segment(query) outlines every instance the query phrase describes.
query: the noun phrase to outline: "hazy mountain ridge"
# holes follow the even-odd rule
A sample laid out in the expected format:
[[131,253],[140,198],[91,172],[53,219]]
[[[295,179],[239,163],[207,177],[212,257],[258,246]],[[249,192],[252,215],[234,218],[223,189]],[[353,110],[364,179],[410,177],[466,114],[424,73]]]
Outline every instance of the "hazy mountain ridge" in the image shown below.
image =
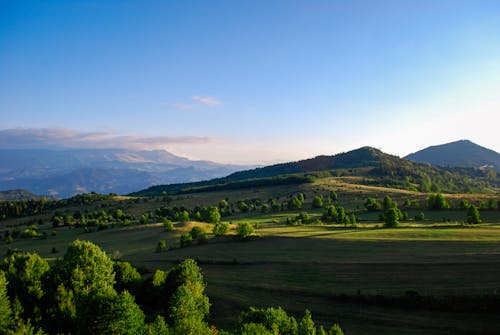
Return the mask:
[[146,151],[137,151],[122,149],[68,149],[60,150],[38,149],[0,149],[0,189],[5,190],[18,189],[22,188],[38,194],[52,195],[59,197],[65,197],[84,192],[115,193],[124,194],[156,184],[169,183],[189,182],[215,178],[227,175],[245,167],[234,165],[227,165],[206,161],[194,161],[174,155],[164,150]]
[[500,154],[495,151],[476,144],[468,140],[461,140],[441,145],[431,146],[406,156],[405,159],[425,163],[429,163],[434,165],[447,166],[461,166],[481,168],[492,168],[500,172]]

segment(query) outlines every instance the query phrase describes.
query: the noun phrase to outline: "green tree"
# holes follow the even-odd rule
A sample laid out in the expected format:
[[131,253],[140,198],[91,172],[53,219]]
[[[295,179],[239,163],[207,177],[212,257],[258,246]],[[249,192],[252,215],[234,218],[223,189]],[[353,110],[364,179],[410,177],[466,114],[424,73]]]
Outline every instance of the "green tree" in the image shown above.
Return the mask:
[[445,199],[441,193],[437,193],[437,194],[430,194],[427,200],[427,205],[429,209],[434,210],[448,209],[451,207],[450,206]]
[[208,222],[211,223],[215,223],[213,224],[220,222],[221,218],[221,215],[218,207],[213,206],[208,209]]
[[379,202],[374,198],[369,197],[369,198],[366,199],[364,206],[367,211],[377,211],[381,209],[381,206]]
[[238,236],[245,239],[252,235],[254,232],[252,225],[246,222],[238,224],[237,232]]
[[386,228],[387,227],[394,227],[398,226],[399,222],[399,213],[397,208],[393,207],[385,211],[384,220]]
[[166,240],[160,240],[157,245],[156,252],[158,252],[165,251],[167,248],[167,244]]
[[263,325],[266,330],[270,331],[274,334],[294,335],[297,334],[297,322],[294,317],[288,315],[281,307],[275,308],[258,308],[250,307],[250,309],[241,313],[240,318],[240,322],[242,325],[249,324]]
[[129,262],[117,260],[113,262],[113,267],[115,274],[115,278],[116,282],[115,286],[116,290],[120,292],[125,289],[129,290],[136,287],[139,283],[141,279],[141,275],[139,273]]
[[15,252],[5,259],[3,265],[9,286],[9,295],[12,297],[17,297],[24,311],[25,318],[34,318],[40,316],[39,303],[45,293],[43,287],[43,277],[49,269],[48,262],[35,253],[25,253]]
[[387,196],[384,197],[382,205],[384,211],[386,211],[392,208],[398,207],[397,206],[397,204],[393,201],[391,197],[387,195]]
[[229,223],[225,222],[220,222],[216,224],[215,223],[213,230],[213,234],[216,236],[221,236],[226,235],[230,228]]
[[479,211],[477,207],[473,205],[472,205],[468,208],[467,213],[467,222],[470,224],[477,224],[481,222]]
[[328,335],[343,335],[343,332],[341,328],[338,324],[334,324],[330,329],[328,332]]
[[240,334],[243,335],[274,335],[279,333],[272,331],[271,331],[266,328],[263,324],[257,323],[246,323],[241,326]]
[[321,196],[315,196],[313,199],[312,203],[312,207],[315,208],[322,208],[323,206],[323,197]]
[[4,272],[0,270],[0,334],[4,334],[7,333],[7,330],[11,324],[11,319],[12,311],[9,299],[7,293],[7,286],[8,282]]
[[78,311],[77,324],[78,334],[94,334],[98,335],[103,334],[141,334],[144,328],[144,322],[145,316],[140,307],[136,304],[132,295],[126,291],[119,294],[114,293],[89,295],[85,298]]
[[312,319],[311,314],[308,309],[307,311],[306,309],[305,314],[301,320],[298,325],[298,335],[316,335],[316,330],[314,322]]
[[147,324],[145,327],[145,334],[148,335],[167,335],[171,334],[171,333],[168,326],[165,321],[165,320],[161,315],[157,315],[157,316],[153,323]]
[[164,218],[163,221],[163,227],[165,231],[172,231],[174,228],[173,222],[167,218]]
[[92,293],[114,291],[113,286],[115,283],[115,276],[113,268],[113,263],[108,255],[96,245],[89,241],[76,240],[70,244],[63,258],[62,263],[58,266],[61,270],[60,277],[62,283],[73,291],[76,296],[85,295]]

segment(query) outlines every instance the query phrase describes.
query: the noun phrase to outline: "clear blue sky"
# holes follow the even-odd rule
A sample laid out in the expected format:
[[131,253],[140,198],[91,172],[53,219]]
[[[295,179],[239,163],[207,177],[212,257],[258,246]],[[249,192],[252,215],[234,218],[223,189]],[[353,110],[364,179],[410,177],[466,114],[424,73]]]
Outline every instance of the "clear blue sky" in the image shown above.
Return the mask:
[[[500,1],[228,1],[0,1],[0,130],[23,128],[28,136],[40,128],[76,134],[98,133],[106,137],[107,145],[121,145],[117,139],[127,136],[142,140],[145,148],[164,148],[181,155],[224,162],[273,162],[335,153],[369,145],[402,156],[428,146],[465,138],[500,152]],[[87,144],[103,145],[85,138]]]

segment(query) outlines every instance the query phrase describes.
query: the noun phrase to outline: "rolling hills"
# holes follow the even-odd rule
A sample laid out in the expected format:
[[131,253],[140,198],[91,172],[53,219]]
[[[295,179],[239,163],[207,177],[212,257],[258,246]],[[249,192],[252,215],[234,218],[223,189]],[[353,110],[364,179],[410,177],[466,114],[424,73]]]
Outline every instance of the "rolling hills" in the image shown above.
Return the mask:
[[330,156],[319,156],[314,158],[293,162],[279,164],[248,170],[236,172],[226,177],[205,181],[181,184],[157,185],[144,190],[132,193],[132,195],[139,196],[186,193],[250,187],[254,186],[292,184],[306,183],[318,178],[347,176],[358,177],[357,182],[362,184],[392,187],[424,192],[435,191],[441,191],[450,193],[485,192],[495,193],[500,186],[500,182],[495,173],[470,167],[452,167],[432,166],[428,164],[415,162],[384,153],[377,149],[369,147],[364,147],[348,152]]

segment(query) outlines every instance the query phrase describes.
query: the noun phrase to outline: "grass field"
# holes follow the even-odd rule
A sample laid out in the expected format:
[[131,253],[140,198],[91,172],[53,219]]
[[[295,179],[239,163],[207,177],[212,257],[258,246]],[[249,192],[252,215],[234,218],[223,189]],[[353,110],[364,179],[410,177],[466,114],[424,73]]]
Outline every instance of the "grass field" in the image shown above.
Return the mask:
[[[173,199],[169,206],[213,205],[225,198],[232,200],[278,198],[284,200],[299,192],[304,192],[309,202],[315,194],[325,194],[332,189],[339,194],[339,204],[355,211],[360,220],[357,228],[331,224],[285,225],[286,218],[296,216],[300,211],[263,214],[256,212],[238,214],[225,218],[234,227],[239,223],[248,222],[256,227],[256,236],[244,242],[233,236],[209,239],[208,244],[179,248],[179,236],[198,224],[211,232],[210,224],[194,222],[177,223],[173,231],[165,232],[161,223],[123,227],[118,226],[100,231],[85,232],[83,228],[54,228],[48,223],[41,225],[38,231],[47,233],[47,239],[17,239],[11,244],[0,243],[0,254],[5,254],[10,247],[37,252],[50,261],[62,256],[68,244],[74,239],[89,240],[96,243],[110,254],[131,262],[136,266],[153,271],[158,268],[166,270],[186,258],[196,258],[204,273],[207,284],[207,293],[212,303],[211,322],[222,328],[232,329],[240,312],[250,306],[281,306],[299,318],[307,307],[316,321],[329,327],[334,322],[340,323],[346,334],[366,335],[371,334],[499,334],[500,320],[497,312],[454,312],[446,309],[432,310],[426,308],[408,309],[403,307],[356,303],[339,299],[340,295],[382,295],[386,297],[401,297],[410,289],[424,296],[443,297],[452,295],[469,296],[500,294],[500,211],[480,211],[484,224],[472,226],[463,224],[466,211],[425,211],[425,222],[409,221],[396,228],[384,228],[378,218],[380,212],[368,213],[361,211],[367,196],[380,198],[387,194],[400,203],[407,198],[423,200],[427,195],[415,192],[349,184],[346,179],[332,178],[318,183],[301,185],[292,189],[288,186],[265,187],[238,191],[216,192],[182,195]],[[165,205],[163,198],[136,199],[124,198],[90,205],[89,210],[121,208],[137,215]],[[469,201],[486,200],[492,196],[479,195],[449,196],[453,202],[463,198]],[[3,229],[20,224],[30,218],[4,221]],[[168,251],[155,252],[158,240],[167,240]],[[315,219],[320,217],[322,211],[306,208],[307,212]],[[408,217],[412,218],[422,210],[408,210]],[[69,207],[60,211],[70,213],[79,208]],[[46,223],[51,214],[40,216]]]
[[[166,269],[186,258],[196,258],[203,270],[207,284],[207,292],[213,304],[212,321],[220,326],[231,328],[240,311],[250,306],[280,306],[298,315],[307,307],[320,323],[340,322],[347,334],[471,334],[480,329],[493,334],[500,325],[497,315],[444,312],[440,311],[412,310],[341,302],[334,298],[337,294],[381,294],[387,296],[401,296],[409,289],[416,290],[421,294],[434,296],[492,294],[500,291],[500,226],[489,224],[472,228],[450,224],[416,225],[397,228],[375,228],[376,224],[368,224],[359,228],[346,228],[334,225],[286,226],[276,223],[272,224],[273,216],[269,216],[267,225],[260,221],[261,227],[256,231],[259,236],[248,241],[240,241],[230,237],[211,241],[207,244],[155,253],[157,240],[167,239],[169,245],[174,245],[182,232],[189,230],[194,224],[180,225],[172,232],[164,232],[160,224],[110,229],[98,232],[86,233],[81,229],[59,229],[56,236],[49,236],[47,240],[18,240],[9,246],[29,251],[36,251],[50,259],[61,255],[69,241],[77,238],[91,240],[111,254],[119,255],[137,266],[144,266],[152,270],[157,268]],[[60,254],[51,254],[52,246],[59,250]],[[3,245],[0,252],[4,253],[7,246]]]

